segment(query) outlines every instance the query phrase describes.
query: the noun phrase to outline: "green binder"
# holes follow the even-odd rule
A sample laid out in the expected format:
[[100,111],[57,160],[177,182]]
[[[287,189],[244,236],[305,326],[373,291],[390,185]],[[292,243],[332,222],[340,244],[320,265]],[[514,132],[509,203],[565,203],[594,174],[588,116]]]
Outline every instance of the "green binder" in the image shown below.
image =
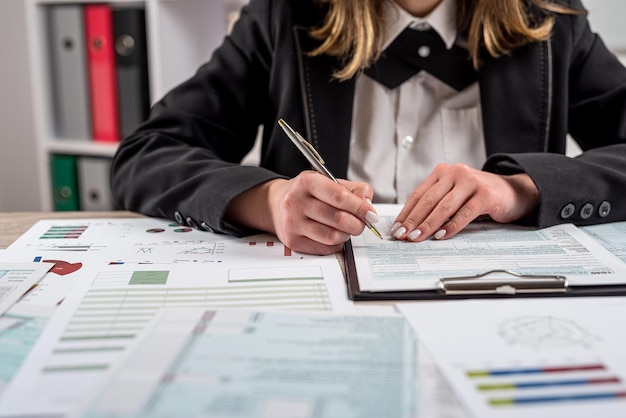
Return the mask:
[[80,210],[77,169],[77,157],[70,155],[55,155],[51,155],[51,174],[53,193],[53,207],[55,211],[76,211]]

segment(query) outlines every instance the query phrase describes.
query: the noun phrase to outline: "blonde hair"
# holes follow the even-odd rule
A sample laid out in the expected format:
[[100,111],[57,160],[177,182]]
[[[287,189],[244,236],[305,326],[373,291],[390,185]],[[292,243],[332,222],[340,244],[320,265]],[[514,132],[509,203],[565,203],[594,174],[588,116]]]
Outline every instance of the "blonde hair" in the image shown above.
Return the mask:
[[[469,55],[475,68],[480,66],[480,51],[483,46],[492,57],[498,57],[509,53],[512,49],[532,42],[545,40],[549,38],[554,22],[553,12],[569,14],[585,13],[584,10],[574,10],[546,0],[456,0],[456,17],[459,34],[467,38]],[[382,53],[380,42],[384,29],[383,5],[386,0],[317,0],[323,3],[328,3],[329,9],[324,22],[310,31],[311,36],[322,41],[321,45],[309,53],[313,55],[329,54],[341,57],[344,61],[343,67],[335,71],[334,76],[340,80],[347,80],[374,62]],[[530,14],[529,4],[536,5],[541,13]]]

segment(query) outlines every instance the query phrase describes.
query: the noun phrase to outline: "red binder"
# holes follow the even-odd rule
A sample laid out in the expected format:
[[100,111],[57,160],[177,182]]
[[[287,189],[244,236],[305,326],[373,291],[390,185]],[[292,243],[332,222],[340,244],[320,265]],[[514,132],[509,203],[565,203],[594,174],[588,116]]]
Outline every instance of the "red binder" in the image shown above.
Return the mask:
[[92,136],[94,141],[105,142],[116,142],[120,141],[119,122],[117,107],[117,85],[114,47],[112,12],[109,4],[84,4],[84,10],[86,39],[87,47],[87,61],[91,102]]

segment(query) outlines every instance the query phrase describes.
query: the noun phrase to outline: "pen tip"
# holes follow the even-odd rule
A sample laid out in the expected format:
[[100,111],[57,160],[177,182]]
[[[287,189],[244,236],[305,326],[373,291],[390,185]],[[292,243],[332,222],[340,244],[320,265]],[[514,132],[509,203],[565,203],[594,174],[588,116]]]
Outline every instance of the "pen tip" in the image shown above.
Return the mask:
[[377,229],[374,225],[368,225],[369,228],[373,234],[382,240],[383,239],[382,235]]

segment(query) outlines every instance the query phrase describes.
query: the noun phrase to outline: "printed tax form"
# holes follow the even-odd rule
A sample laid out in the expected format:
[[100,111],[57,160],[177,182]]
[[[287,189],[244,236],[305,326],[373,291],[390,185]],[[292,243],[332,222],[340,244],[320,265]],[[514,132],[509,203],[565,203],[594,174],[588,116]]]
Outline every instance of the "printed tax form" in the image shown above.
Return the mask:
[[390,228],[401,205],[377,205],[377,209],[381,220],[377,225],[385,238],[382,242],[364,233],[351,239],[358,282],[361,291],[374,292],[416,290],[437,290],[441,283],[441,279],[479,275],[496,270],[505,270],[528,276],[546,275],[566,278],[569,286],[626,285],[626,264],[582,229],[570,224],[564,224],[542,229],[484,221],[474,222],[453,237],[441,240],[430,239],[415,243],[390,239]]

